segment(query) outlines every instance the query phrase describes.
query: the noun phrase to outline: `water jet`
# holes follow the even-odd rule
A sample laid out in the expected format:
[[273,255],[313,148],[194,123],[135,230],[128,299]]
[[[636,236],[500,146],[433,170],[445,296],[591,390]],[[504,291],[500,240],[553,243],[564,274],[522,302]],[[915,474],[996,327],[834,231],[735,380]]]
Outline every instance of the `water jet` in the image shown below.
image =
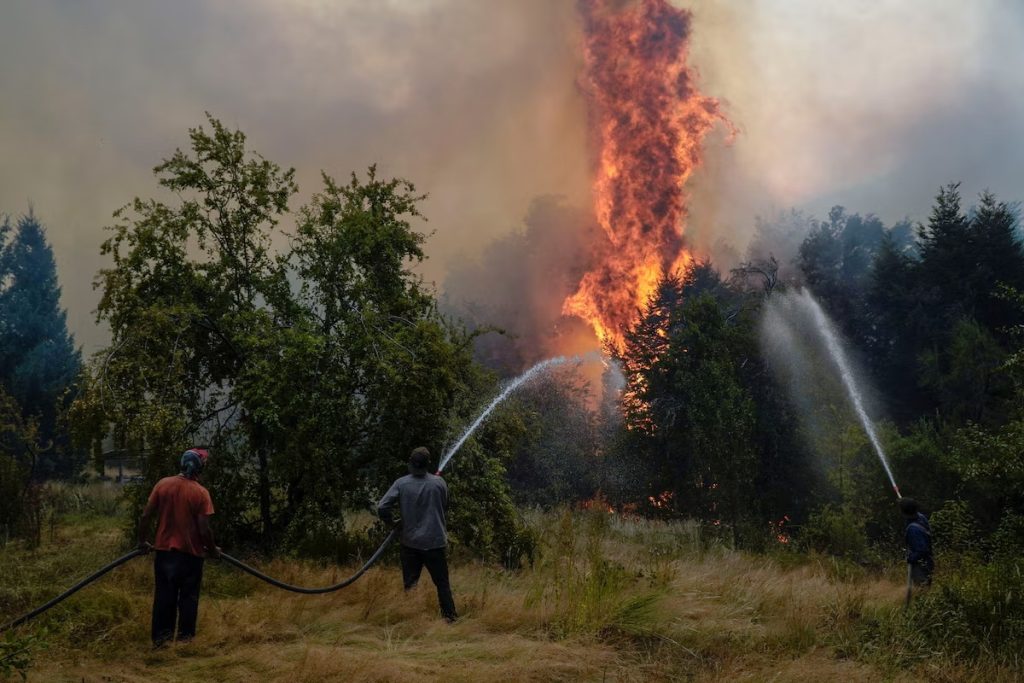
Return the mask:
[[[814,338],[813,345],[819,347],[837,371],[844,393],[888,478],[897,499],[902,496],[874,425],[866,410],[864,394],[846,350],[832,322],[819,304],[808,290],[803,289],[796,292],[774,296],[763,322],[765,334],[777,345],[783,347],[781,354],[786,356],[789,363],[806,367],[804,359],[792,357],[801,350],[796,347],[799,339],[807,337],[800,332],[808,329]],[[793,392],[800,392],[799,381],[795,379],[791,383]]]
[[487,418],[496,407],[518,389],[543,373],[557,366],[572,362],[581,363],[591,361],[597,361],[601,359],[600,353],[596,351],[588,354],[573,356],[558,356],[539,362],[506,384],[502,390],[486,407],[460,436],[452,446],[448,448],[442,457],[437,471],[439,475],[454,455],[469,437]]

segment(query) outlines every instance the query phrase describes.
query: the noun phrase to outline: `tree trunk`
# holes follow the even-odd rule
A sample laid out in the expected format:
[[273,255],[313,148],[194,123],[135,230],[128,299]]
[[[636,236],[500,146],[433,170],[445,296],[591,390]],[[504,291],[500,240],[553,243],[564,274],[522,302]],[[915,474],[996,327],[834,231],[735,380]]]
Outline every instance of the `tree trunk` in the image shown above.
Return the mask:
[[242,411],[241,421],[245,426],[248,433],[248,442],[251,448],[255,452],[257,460],[257,489],[258,493],[262,542],[269,542],[273,529],[273,523],[271,511],[271,488],[269,466],[269,450],[264,430],[261,424],[247,411]]
[[272,529],[269,465],[266,447],[261,442],[257,448],[259,468],[259,501],[263,540],[269,540]]

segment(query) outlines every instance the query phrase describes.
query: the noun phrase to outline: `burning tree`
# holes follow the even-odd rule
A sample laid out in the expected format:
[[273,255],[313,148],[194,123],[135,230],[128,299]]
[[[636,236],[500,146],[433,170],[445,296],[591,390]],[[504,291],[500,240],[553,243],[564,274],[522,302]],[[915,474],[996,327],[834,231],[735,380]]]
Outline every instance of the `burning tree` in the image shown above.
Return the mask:
[[728,310],[737,300],[707,263],[693,268],[685,278],[665,277],[637,325],[627,333],[620,359],[626,375],[626,428],[636,433],[632,446],[644,449],[651,490],[640,493],[658,510],[671,509],[709,521],[726,522],[736,542],[743,524],[757,509],[751,504],[759,466],[755,436],[756,408],[746,372],[755,366],[747,361],[756,355],[748,313]]
[[685,182],[700,164],[702,140],[722,118],[717,101],[699,94],[687,58],[691,13],[671,6],[666,0],[640,0],[621,9],[606,0],[582,0],[585,43],[585,68],[579,83],[589,106],[591,139],[595,157],[594,209],[606,239],[594,244],[596,266],[584,274],[576,292],[564,302],[563,313],[581,317],[590,324],[601,342],[621,351],[625,333],[655,290],[660,279],[689,265],[693,260],[683,241],[683,224],[686,214]]

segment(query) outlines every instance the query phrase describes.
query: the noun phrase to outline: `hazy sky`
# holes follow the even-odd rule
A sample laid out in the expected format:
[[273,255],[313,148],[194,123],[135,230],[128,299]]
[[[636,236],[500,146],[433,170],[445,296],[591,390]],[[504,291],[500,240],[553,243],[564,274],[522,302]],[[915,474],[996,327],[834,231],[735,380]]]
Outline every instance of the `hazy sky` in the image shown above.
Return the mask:
[[[383,173],[405,176],[431,195],[425,210],[434,231],[424,275],[440,284],[453,260],[473,258],[496,237],[519,228],[534,196],[561,193],[573,205],[589,204],[584,111],[573,82],[579,65],[577,17],[571,0],[174,0],[3,0],[0,14],[0,210],[16,216],[33,203],[54,245],[72,329],[88,353],[104,340],[94,325],[92,278],[103,262],[97,251],[112,212],[135,196],[157,194],[150,168],[187,141],[186,128],[202,123],[204,110],[247,132],[252,147],[285,166],[296,166],[303,197],[316,189],[320,168],[339,177],[378,161]],[[740,132],[731,146],[712,139],[707,169],[695,179],[691,232],[704,243],[725,236],[742,245],[755,213],[796,205],[822,214],[835,202],[893,219],[924,217],[938,184],[960,179],[971,194],[987,186],[1009,200],[1024,196],[1024,3],[1011,0],[693,0],[696,17],[693,54],[704,92],[719,97]]]

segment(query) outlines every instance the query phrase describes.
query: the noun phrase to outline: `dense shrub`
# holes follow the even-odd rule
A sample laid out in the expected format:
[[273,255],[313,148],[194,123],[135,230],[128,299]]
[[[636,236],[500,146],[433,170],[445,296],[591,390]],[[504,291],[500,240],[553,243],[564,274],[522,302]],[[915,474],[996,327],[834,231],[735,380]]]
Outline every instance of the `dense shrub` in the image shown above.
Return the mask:
[[864,527],[864,518],[847,507],[840,507],[829,504],[811,514],[801,530],[800,542],[806,549],[857,561],[866,561],[870,553],[869,543]]

